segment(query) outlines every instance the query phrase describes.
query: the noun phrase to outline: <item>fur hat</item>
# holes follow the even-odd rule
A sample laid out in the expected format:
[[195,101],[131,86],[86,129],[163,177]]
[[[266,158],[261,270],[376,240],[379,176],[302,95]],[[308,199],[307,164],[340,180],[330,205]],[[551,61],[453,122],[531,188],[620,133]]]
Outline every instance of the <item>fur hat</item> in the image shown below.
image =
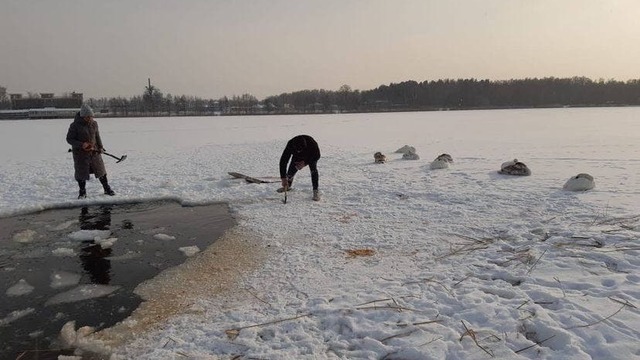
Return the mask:
[[79,113],[81,117],[92,117],[94,116],[94,112],[93,111],[89,105],[85,103],[82,104],[82,105]]

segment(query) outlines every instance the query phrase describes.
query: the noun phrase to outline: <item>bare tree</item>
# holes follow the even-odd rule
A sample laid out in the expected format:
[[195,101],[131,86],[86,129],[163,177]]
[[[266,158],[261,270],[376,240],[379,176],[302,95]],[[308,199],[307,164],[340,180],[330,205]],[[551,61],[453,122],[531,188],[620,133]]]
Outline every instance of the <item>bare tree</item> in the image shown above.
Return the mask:
[[158,108],[163,102],[163,96],[159,89],[152,85],[149,78],[148,86],[146,86],[143,96],[143,102],[146,111],[150,111],[155,114]]
[[1,86],[0,87],[0,109],[6,109],[10,108],[11,103],[7,95],[7,90],[5,87]]

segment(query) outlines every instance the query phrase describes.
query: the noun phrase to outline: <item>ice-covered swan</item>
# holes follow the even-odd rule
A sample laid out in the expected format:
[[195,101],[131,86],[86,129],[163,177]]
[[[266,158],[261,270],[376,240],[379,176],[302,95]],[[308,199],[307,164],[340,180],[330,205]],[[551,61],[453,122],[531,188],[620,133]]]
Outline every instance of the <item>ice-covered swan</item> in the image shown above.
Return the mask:
[[407,145],[404,145],[404,146],[395,151],[395,153],[401,153],[403,154],[402,158],[406,160],[419,160],[419,155],[417,155],[415,147]]
[[510,161],[504,162],[501,166],[501,170],[498,171],[498,173],[503,174],[510,175],[523,176],[527,176],[531,175],[531,171],[524,163],[520,162],[516,159],[512,160],[514,161]]
[[453,161],[452,157],[448,154],[444,153],[444,154],[439,155],[435,160],[431,162],[430,167],[432,169],[444,169],[449,168],[449,165],[454,162]]
[[395,153],[400,153],[405,154],[409,152],[416,153],[416,151],[415,147],[407,145],[404,145],[404,146],[396,150]]
[[402,157],[403,159],[408,160],[419,160],[420,158],[418,154],[413,151],[409,151],[405,153],[404,153]]
[[595,186],[594,178],[590,175],[586,173],[581,173],[572,177],[564,184],[563,189],[569,191],[585,191],[593,189]]

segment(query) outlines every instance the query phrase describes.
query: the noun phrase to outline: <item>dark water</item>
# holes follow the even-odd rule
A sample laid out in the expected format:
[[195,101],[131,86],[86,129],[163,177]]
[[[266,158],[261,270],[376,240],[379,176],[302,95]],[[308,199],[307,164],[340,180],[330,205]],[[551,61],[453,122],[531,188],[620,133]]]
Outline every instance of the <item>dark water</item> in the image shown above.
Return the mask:
[[[225,204],[191,207],[185,207],[173,202],[146,203],[92,206],[80,208],[52,210],[0,220],[0,359],[41,359],[56,358],[58,354],[71,354],[63,351],[45,351],[57,347],[57,337],[62,327],[67,321],[76,320],[76,327],[91,326],[100,329],[111,326],[127,317],[143,301],[132,291],[138,284],[157,275],[160,271],[184,262],[188,257],[177,248],[195,245],[202,251],[221,236],[224,231],[235,224]],[[118,288],[107,295],[79,301],[52,304],[51,300],[54,296],[86,284],[95,284]],[[81,230],[110,230],[109,238],[118,238],[111,247],[101,246],[93,240],[74,240],[69,237]],[[52,274],[62,272],[74,274],[79,283],[57,288],[52,287]],[[9,296],[6,291],[22,279],[34,288],[29,294]],[[11,321],[10,313],[27,310],[29,314]],[[170,235],[176,239],[164,239],[156,234]]]

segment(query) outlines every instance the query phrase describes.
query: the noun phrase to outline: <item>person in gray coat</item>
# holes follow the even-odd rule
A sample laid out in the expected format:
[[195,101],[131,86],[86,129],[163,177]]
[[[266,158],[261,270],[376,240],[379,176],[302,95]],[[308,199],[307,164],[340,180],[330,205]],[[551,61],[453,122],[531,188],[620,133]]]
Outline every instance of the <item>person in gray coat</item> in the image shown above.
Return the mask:
[[93,173],[100,181],[104,189],[104,194],[112,196],[116,194],[108,184],[107,175],[103,160],[101,154],[104,150],[97,123],[94,119],[94,111],[86,104],[82,104],[80,111],[76,114],[74,120],[70,126],[65,140],[72,146],[72,150],[74,162],[75,178],[79,187],[79,194],[78,199],[86,198],[86,181],[90,179],[90,174]]

